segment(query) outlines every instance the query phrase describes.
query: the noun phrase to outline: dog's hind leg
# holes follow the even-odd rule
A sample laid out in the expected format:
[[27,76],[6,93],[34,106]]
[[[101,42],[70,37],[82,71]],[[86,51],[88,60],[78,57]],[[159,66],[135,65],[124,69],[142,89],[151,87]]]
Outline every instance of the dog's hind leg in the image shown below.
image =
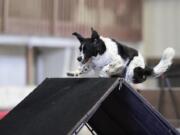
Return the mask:
[[120,75],[124,68],[124,64],[123,60],[119,57],[117,57],[117,58],[113,60],[110,64],[106,65],[102,70],[104,72],[107,74],[109,75],[107,76]]

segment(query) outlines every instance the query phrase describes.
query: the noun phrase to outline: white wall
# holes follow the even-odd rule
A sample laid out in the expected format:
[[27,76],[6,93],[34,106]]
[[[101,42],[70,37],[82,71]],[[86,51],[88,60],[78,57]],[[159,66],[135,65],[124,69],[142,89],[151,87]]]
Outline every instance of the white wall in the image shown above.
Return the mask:
[[23,47],[14,47],[4,46],[0,46],[0,85],[25,85],[26,81],[26,75],[25,77],[26,71],[26,69],[25,64],[26,66],[25,57],[25,48]]
[[8,110],[13,108],[20,102],[31,92],[35,89],[35,86],[4,86],[6,87],[0,86],[0,110]]
[[[169,46],[173,47],[176,51],[176,57],[180,57],[180,0],[144,0],[143,3],[143,42],[142,49],[143,53],[146,58],[160,58],[164,49]],[[157,86],[157,80],[153,78],[154,79],[148,79],[144,84],[145,87],[156,88]]]
[[176,56],[180,57],[180,8],[180,0],[144,0],[143,17],[143,35],[144,53],[145,53],[147,57],[160,57],[164,49],[169,46],[174,47],[176,51]]
[[40,52],[38,56],[35,54],[35,79],[38,84],[42,81],[47,77],[65,77],[67,71],[74,70],[77,65],[76,59],[78,54],[77,48],[78,50],[79,43],[77,40],[69,38],[46,37],[30,37],[26,36],[6,35],[0,35],[0,86],[4,85],[8,86],[17,85],[23,86],[21,85],[26,85],[26,47],[29,46],[38,48],[39,52]]
[[78,50],[74,48],[40,48],[40,53],[38,57],[37,68],[37,73],[38,83],[45,79],[47,77],[59,78],[60,77],[66,77],[66,74],[68,71],[75,70],[75,67],[77,67],[77,60],[76,62],[77,54]]

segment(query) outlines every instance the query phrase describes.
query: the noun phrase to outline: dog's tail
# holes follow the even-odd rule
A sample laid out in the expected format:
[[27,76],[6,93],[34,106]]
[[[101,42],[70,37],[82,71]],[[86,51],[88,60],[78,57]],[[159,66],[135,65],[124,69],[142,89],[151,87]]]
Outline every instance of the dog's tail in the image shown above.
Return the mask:
[[169,47],[165,49],[161,58],[160,62],[153,68],[152,69],[147,67],[144,69],[146,73],[146,75],[151,76],[151,75],[157,77],[158,77],[168,70],[168,68],[172,65],[172,61],[175,55],[175,50],[172,48]]

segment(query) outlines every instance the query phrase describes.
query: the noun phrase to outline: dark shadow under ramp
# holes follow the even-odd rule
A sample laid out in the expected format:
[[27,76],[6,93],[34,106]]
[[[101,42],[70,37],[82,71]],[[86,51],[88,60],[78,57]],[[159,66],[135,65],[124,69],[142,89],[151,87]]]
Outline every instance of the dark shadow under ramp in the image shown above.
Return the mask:
[[[28,96],[4,118],[0,123],[0,135],[60,135],[73,134],[80,125],[87,122],[98,134],[103,135],[178,135],[177,131],[145,100],[140,95],[121,79],[110,78],[108,79],[103,78],[73,79],[68,78],[64,79],[47,79]],[[123,84],[119,91],[119,80]]]

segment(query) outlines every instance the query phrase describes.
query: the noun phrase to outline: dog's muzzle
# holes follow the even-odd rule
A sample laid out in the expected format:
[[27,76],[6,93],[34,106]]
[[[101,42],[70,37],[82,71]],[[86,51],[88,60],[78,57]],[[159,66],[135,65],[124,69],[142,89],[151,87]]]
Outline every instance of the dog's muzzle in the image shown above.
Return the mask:
[[82,56],[80,56],[76,59],[83,64],[86,64],[84,63],[88,62],[89,58],[85,57],[84,60]]

